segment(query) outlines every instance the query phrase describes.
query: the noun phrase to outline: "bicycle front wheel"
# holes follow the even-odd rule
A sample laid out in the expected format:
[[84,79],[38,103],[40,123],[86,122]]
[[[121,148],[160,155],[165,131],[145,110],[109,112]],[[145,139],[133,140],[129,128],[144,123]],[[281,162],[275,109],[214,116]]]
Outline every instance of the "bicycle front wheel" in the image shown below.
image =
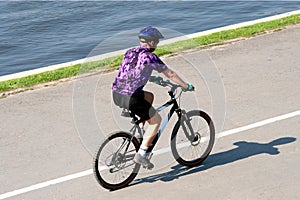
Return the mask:
[[174,127],[171,138],[171,147],[172,153],[177,162],[185,166],[193,167],[201,164],[207,157],[211,151],[214,143],[215,137],[215,131],[213,123],[209,115],[202,111],[198,110],[194,110],[187,113],[186,118],[183,116],[181,121],[177,122]]
[[140,168],[140,165],[133,162],[134,155],[139,150],[139,144],[138,140],[129,133],[120,131],[112,134],[102,143],[99,149],[94,158],[93,165],[94,174],[99,184],[105,188],[110,190],[114,190],[122,188],[128,185],[136,176]]

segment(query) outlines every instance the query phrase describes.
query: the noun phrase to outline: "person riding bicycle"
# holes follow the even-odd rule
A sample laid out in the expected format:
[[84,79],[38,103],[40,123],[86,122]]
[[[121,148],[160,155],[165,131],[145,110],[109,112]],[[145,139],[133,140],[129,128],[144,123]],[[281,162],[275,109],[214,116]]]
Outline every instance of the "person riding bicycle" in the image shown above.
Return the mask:
[[139,150],[135,155],[134,162],[142,165],[147,168],[153,168],[154,165],[147,159],[146,153],[156,135],[161,123],[161,117],[152,106],[154,98],[153,93],[143,90],[150,77],[153,70],[164,74],[167,78],[181,86],[188,91],[194,90],[194,86],[192,84],[184,82],[174,71],[167,67],[167,65],[155,54],[152,52],[156,49],[160,39],[164,38],[158,29],[149,26],[140,30],[138,37],[140,42],[140,46],[128,50],[125,54],[117,75],[112,85],[113,100],[116,105],[122,108],[126,108],[138,116],[145,121],[147,121],[149,125],[144,134],[142,143]]

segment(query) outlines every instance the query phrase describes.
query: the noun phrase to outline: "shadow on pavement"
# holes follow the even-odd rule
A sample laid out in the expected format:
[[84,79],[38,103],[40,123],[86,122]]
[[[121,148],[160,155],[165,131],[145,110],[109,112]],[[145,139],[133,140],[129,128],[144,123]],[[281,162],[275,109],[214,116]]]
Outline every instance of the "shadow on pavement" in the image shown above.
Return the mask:
[[287,144],[296,141],[296,138],[292,137],[284,137],[275,140],[269,143],[263,144],[254,142],[250,142],[242,141],[233,143],[238,147],[233,149],[226,151],[210,155],[199,167],[189,168],[178,164],[178,165],[171,167],[171,170],[167,172],[155,175],[140,179],[138,179],[131,184],[131,186],[138,184],[147,182],[150,183],[157,181],[163,181],[167,182],[176,179],[178,179],[183,176],[192,174],[218,166],[220,166],[237,161],[250,157],[262,154],[276,155],[280,153],[279,149],[274,146]]

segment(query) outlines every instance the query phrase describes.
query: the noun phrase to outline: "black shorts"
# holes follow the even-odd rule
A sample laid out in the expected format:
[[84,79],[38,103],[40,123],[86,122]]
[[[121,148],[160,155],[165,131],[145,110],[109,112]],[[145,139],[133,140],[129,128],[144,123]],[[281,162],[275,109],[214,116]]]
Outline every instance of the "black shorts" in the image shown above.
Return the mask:
[[135,93],[131,96],[127,96],[122,94],[116,93],[118,92],[113,91],[113,97],[114,103],[118,106],[122,108],[125,108],[131,111],[138,116],[143,120],[148,120],[154,116],[156,112],[156,111],[149,102],[146,101],[144,97],[144,91],[140,91],[137,93]]

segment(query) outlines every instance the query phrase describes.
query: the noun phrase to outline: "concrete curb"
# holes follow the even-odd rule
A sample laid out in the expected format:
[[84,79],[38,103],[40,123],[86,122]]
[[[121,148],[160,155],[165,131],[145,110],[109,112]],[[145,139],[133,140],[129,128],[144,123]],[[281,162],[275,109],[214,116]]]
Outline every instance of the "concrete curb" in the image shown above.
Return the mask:
[[[54,70],[78,64],[82,64],[83,63],[96,61],[107,58],[119,55],[121,55],[129,48],[125,48],[127,49],[124,49],[96,56],[86,58],[73,61],[54,65],[26,71],[8,75],[0,76],[0,82],[24,77],[31,75],[40,73]],[[234,29],[243,27],[256,24],[258,23],[270,21],[279,19],[293,15],[300,14],[300,10],[295,10],[297,11],[293,11],[273,16],[263,18],[255,20],[244,22],[236,24],[204,31],[191,34],[174,38],[169,39],[161,42],[160,45],[163,45],[173,43],[179,41],[202,36],[222,31]]]

